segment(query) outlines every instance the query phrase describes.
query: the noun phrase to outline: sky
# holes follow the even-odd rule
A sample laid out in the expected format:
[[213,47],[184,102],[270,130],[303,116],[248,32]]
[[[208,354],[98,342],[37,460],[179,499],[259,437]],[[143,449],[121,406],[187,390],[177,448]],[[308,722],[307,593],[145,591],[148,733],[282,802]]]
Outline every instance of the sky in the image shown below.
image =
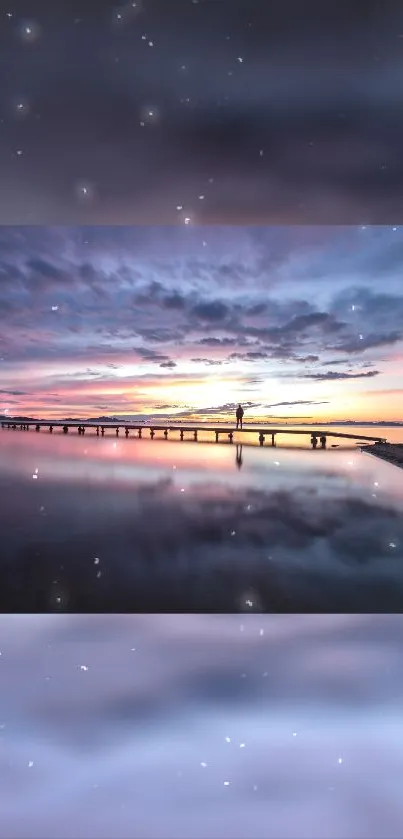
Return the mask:
[[287,0],[266,3],[256,0],[140,0],[120,4],[105,0],[84,4],[78,0],[10,0],[2,5],[0,20],[0,182],[0,224],[183,224],[186,218],[202,224],[335,223],[398,223],[401,219],[403,116],[401,101],[403,65],[403,5],[395,0],[358,0],[354,3]]
[[3,415],[46,417],[153,416],[202,419],[231,417],[238,401],[244,405],[246,421],[257,417],[306,422],[354,419],[358,421],[402,420],[403,299],[401,284],[403,253],[403,228],[399,226],[153,226],[0,227],[0,410]]

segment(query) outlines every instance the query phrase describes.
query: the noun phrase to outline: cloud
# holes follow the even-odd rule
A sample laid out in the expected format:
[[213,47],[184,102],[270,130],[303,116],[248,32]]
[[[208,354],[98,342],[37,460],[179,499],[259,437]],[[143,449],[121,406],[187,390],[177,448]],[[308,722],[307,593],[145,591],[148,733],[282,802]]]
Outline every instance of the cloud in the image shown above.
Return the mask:
[[267,408],[271,408],[283,406],[307,405],[316,405],[329,404],[329,401],[302,400],[297,400],[295,401],[286,401],[275,403],[268,404],[263,407]]
[[173,369],[174,368],[177,366],[176,362],[172,361],[174,360],[168,360],[170,361],[165,361],[160,364],[159,366],[163,368]]
[[205,358],[191,358],[190,361],[194,363],[200,363],[205,364],[208,366],[219,366],[223,364],[223,362],[224,361]]
[[367,378],[372,378],[379,375],[381,373],[375,369],[364,373],[354,373],[330,371],[322,373],[304,375],[304,378],[319,381],[333,381],[354,379]]
[[342,352],[355,353],[353,354],[364,352],[365,350],[384,346],[390,346],[395,344],[402,340],[403,334],[402,332],[394,331],[393,333],[380,335],[372,334],[363,335],[362,338],[355,336],[343,340],[338,344],[327,348],[332,351],[335,350]]
[[202,302],[193,307],[191,314],[203,321],[219,322],[223,321],[229,312],[228,306],[221,301],[216,301],[206,302]]

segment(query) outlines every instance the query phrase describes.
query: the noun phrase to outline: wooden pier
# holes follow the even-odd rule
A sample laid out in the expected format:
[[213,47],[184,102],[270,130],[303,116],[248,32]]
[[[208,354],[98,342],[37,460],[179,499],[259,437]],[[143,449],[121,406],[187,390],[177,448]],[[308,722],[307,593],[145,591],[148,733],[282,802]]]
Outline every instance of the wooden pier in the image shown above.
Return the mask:
[[236,433],[242,438],[246,435],[258,435],[259,444],[263,446],[267,438],[271,441],[271,445],[276,446],[276,436],[287,434],[314,437],[319,441],[321,437],[328,438],[337,438],[386,444],[386,438],[381,438],[377,436],[338,432],[326,429],[304,428],[295,429],[287,427],[273,428],[269,426],[266,428],[245,426],[241,429],[235,429],[232,425],[218,427],[214,425],[201,424],[197,426],[183,426],[172,423],[167,424],[103,423],[85,423],[42,420],[40,421],[30,420],[23,423],[10,420],[1,421],[1,427],[16,430],[29,430],[32,426],[37,433],[46,428],[51,434],[55,428],[61,428],[64,435],[74,430],[80,435],[85,434],[87,429],[94,429],[97,436],[104,436],[106,432],[113,431],[118,438],[121,432],[128,438],[133,431],[139,439],[148,432],[150,438],[154,439],[157,433],[162,433],[163,438],[168,439],[169,434],[176,436],[179,432],[179,439],[183,441],[186,435],[191,435],[191,439],[197,442],[199,433],[210,432],[215,435],[215,443],[226,439],[232,444]]

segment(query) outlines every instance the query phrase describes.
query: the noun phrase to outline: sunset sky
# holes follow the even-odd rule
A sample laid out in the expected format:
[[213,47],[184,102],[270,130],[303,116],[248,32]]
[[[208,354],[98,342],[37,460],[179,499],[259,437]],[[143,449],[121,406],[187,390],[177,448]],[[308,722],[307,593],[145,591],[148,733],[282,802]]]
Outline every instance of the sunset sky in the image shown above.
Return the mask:
[[0,314],[1,414],[58,418],[112,415],[227,417],[239,400],[246,407],[246,419],[265,417],[294,421],[335,420],[402,420],[403,298],[402,291],[403,229],[399,227],[186,227],[3,227],[0,231]]

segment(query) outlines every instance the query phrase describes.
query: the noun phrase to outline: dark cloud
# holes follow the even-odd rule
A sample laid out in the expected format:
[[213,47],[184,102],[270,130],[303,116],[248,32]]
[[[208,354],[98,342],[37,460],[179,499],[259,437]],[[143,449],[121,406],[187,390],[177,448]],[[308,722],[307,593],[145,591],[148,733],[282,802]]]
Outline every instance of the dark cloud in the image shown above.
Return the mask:
[[172,369],[176,367],[178,365],[172,360],[162,362],[159,366],[165,368]]
[[209,321],[216,322],[223,321],[229,312],[229,308],[221,301],[211,301],[197,304],[192,310],[192,314],[194,315],[202,321]]
[[372,370],[364,373],[352,373],[344,372],[328,371],[323,373],[311,374],[304,375],[304,378],[319,381],[332,381],[353,379],[364,378],[372,378],[379,375],[379,371],[376,370]]
[[386,335],[372,334],[363,335],[361,340],[359,336],[354,336],[340,342],[340,343],[328,348],[331,350],[337,350],[342,352],[357,353],[363,352],[368,349],[386,346],[391,346],[402,340],[403,336],[403,332],[395,331]]
[[396,223],[401,216],[400,199],[403,175],[400,152],[403,134],[399,81],[401,70],[401,8],[398,2],[345,5],[342,10],[331,3],[326,12],[317,1],[269,8],[256,0],[223,0],[217,4],[171,0],[168,13],[166,0],[144,5],[140,12],[130,4],[111,5],[101,0],[83,15],[81,10],[61,3],[57,16],[50,0],[41,0],[31,34],[24,36],[25,10],[18,8],[5,19],[0,43],[5,69],[2,92],[4,141],[0,158],[1,199],[0,218],[3,223],[159,224],[216,223]]

